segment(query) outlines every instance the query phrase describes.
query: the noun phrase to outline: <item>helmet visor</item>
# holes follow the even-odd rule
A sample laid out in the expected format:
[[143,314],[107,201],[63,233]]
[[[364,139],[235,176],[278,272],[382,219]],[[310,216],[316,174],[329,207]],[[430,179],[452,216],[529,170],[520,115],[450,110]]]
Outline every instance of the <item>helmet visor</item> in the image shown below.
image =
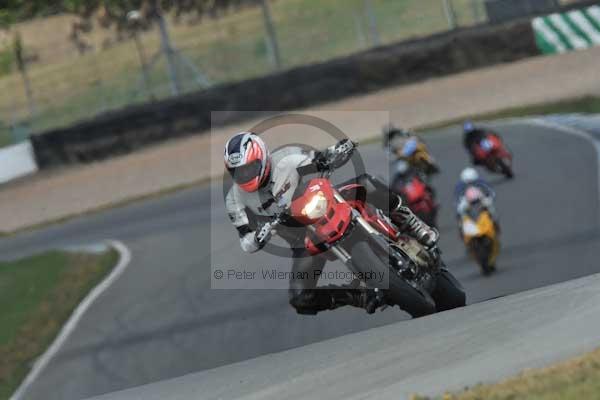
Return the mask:
[[242,166],[234,168],[227,168],[232,177],[234,181],[238,184],[243,184],[248,182],[254,179],[260,175],[262,165],[260,160],[255,160]]

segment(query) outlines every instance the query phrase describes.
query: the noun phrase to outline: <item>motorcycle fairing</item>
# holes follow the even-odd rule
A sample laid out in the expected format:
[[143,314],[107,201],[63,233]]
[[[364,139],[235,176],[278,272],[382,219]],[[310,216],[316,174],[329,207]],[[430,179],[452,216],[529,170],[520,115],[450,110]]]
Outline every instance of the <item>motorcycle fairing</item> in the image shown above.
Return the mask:
[[496,240],[496,231],[493,220],[489,212],[485,209],[480,211],[477,215],[464,214],[462,218],[462,226],[464,239],[466,244],[471,240],[476,237],[486,236],[493,240]]
[[[299,220],[314,227],[314,231],[308,233],[305,239],[305,246],[311,255],[321,254],[328,249],[331,245],[342,239],[350,228],[352,220],[352,209],[357,210],[367,222],[381,233],[393,239],[398,238],[398,232],[389,219],[379,210],[366,203],[367,192],[365,186],[355,183],[349,184],[339,187],[338,191],[347,203],[339,203],[335,201],[331,184],[327,179],[313,179],[308,184],[305,193],[294,200],[292,204],[292,215]],[[316,220],[307,219],[301,211],[305,204],[309,202],[311,197],[318,191],[322,192],[328,200],[328,208],[324,216]]]
[[416,177],[413,177],[411,181],[406,185],[404,192],[407,202],[412,204],[422,200],[425,196],[426,189],[426,185],[422,182]]

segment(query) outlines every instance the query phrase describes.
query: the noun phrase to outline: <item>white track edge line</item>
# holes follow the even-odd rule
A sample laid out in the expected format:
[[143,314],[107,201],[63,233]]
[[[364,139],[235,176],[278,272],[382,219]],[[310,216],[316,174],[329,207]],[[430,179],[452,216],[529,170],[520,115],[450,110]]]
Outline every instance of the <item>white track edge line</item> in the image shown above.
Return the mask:
[[33,367],[26,377],[15,392],[10,398],[10,400],[19,400],[23,399],[26,392],[40,375],[43,370],[60,349],[74,330],[85,313],[98,297],[108,289],[120,276],[125,270],[129,264],[132,258],[131,253],[125,244],[117,240],[108,240],[105,242],[119,253],[119,261],[110,274],[91,291],[76,308],[48,349],[36,361]]

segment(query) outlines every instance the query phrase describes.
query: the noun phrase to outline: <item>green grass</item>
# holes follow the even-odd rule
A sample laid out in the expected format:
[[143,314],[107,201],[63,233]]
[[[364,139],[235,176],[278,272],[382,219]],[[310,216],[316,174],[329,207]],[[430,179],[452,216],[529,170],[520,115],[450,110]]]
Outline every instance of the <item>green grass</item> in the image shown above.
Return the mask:
[[74,253],[62,251],[53,251],[11,262],[0,262],[0,399],[7,399],[26,375],[35,359],[47,348],[76,306],[85,296],[114,266],[118,257],[116,251],[108,249],[105,253],[95,254]]
[[[38,113],[29,124],[34,132],[68,124],[106,110],[118,108],[131,103],[147,101],[148,93],[139,93],[139,63],[133,42],[125,41],[98,53],[88,53],[82,56],[74,56],[67,39],[51,33],[52,23],[44,23],[40,29],[55,42],[46,42],[45,38],[30,32],[24,36],[26,48],[41,55],[40,62],[30,65],[29,73]],[[273,17],[275,22],[284,68],[321,61],[355,52],[372,46],[364,14],[364,0],[279,0],[271,3]],[[174,44],[205,73],[213,83],[237,81],[270,73],[274,70],[268,56],[261,11],[255,7],[240,10],[216,20],[206,19],[200,23],[188,24],[170,24]],[[430,34],[448,29],[441,2],[437,0],[371,0],[381,44]],[[11,140],[8,131],[3,125],[28,120],[28,109],[21,78],[16,72],[0,78],[0,92],[11,94],[0,98],[0,135],[5,136],[4,142]],[[161,98],[169,95],[165,61],[160,61],[152,73],[151,82],[155,90],[155,97]],[[455,0],[455,5],[461,26],[474,24],[470,0]],[[158,34],[152,31],[141,36],[149,56],[159,49]],[[188,91],[197,89],[185,67],[180,67],[184,89]],[[65,25],[64,19],[57,19],[56,25]],[[47,48],[56,48],[55,53],[47,52]],[[35,23],[27,28],[35,31]]]
[[[452,400],[518,400],[522,399],[533,400],[571,400],[594,399],[600,398],[600,349],[593,352],[546,368],[526,371],[516,377],[497,384],[487,385],[480,385],[457,394],[446,394],[435,399]],[[430,398],[413,395],[412,400],[430,400]]]

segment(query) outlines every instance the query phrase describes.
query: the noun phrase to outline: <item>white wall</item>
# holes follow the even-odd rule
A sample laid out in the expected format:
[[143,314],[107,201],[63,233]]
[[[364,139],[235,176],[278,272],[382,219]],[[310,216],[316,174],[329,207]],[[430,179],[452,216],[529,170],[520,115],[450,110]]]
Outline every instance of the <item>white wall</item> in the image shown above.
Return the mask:
[[26,141],[18,144],[0,148],[0,183],[4,183],[19,177],[39,171],[36,163],[32,147],[30,141]]

